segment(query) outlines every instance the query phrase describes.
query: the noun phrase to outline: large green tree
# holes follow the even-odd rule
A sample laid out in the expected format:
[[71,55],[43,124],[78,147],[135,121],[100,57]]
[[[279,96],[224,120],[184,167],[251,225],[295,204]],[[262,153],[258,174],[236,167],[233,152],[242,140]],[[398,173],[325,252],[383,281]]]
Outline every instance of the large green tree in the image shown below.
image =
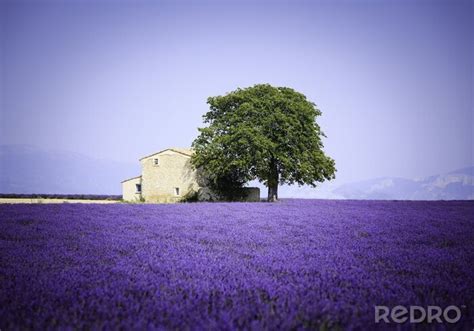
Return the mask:
[[259,84],[252,87],[238,89],[223,96],[209,97],[207,101],[211,109],[203,116],[204,122],[209,126],[199,129],[200,133],[193,143],[195,153],[192,160],[195,167],[204,169],[204,173],[211,174],[215,183],[221,178],[232,178],[235,183],[240,184],[256,179],[268,186],[268,201],[278,200],[278,184],[307,184],[315,187],[317,183],[335,178],[335,161],[323,153],[323,143],[321,137],[326,137],[315,120],[322,112],[301,93],[286,87],[276,87],[266,84]]

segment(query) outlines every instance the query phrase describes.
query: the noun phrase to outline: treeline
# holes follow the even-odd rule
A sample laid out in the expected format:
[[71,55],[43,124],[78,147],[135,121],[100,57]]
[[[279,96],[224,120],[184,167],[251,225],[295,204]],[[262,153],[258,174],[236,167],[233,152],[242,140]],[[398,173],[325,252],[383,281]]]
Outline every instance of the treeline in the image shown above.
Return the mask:
[[0,198],[8,198],[31,199],[76,199],[99,200],[121,200],[123,196],[119,195],[105,195],[83,194],[10,194],[0,193]]

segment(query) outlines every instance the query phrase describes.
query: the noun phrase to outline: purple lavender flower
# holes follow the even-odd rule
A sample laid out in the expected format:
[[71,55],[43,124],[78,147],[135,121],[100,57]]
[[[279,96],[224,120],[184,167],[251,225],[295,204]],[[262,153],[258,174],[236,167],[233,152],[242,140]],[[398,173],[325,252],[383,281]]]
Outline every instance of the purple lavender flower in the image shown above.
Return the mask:
[[463,316],[455,327],[466,328],[474,326],[474,202],[407,202],[288,200],[277,203],[212,203],[161,205],[101,205],[89,204],[0,205],[0,329],[124,328],[129,329],[315,329],[323,328],[378,329],[397,325],[374,324],[374,305],[460,306]]

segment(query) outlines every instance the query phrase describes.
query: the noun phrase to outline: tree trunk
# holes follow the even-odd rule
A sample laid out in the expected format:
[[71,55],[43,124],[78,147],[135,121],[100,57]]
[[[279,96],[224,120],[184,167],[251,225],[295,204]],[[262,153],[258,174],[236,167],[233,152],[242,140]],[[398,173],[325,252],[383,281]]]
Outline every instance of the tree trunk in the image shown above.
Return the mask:
[[276,160],[272,158],[270,166],[271,172],[271,178],[267,181],[268,191],[268,199],[267,197],[268,202],[274,202],[278,200],[278,189],[279,177],[277,165]]
[[271,185],[269,182],[268,187],[268,202],[274,202],[278,200],[278,181],[274,182],[272,181]]

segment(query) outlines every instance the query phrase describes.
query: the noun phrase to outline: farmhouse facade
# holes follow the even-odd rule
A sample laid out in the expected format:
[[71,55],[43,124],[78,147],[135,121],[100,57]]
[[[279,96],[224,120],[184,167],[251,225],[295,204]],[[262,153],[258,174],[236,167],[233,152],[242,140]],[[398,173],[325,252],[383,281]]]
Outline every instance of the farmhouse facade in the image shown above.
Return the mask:
[[197,183],[195,171],[192,169],[190,161],[193,153],[191,149],[175,148],[171,148],[143,157],[139,160],[141,164],[142,175],[122,181],[123,199],[127,201],[168,202],[176,202],[180,200],[191,191],[197,192],[199,188]]
[[[199,200],[212,200],[212,195],[207,188],[202,187],[198,184],[197,175],[191,164],[191,157],[194,150],[182,148],[170,148],[151,154],[140,159],[142,175],[122,181],[123,200],[128,201],[138,201],[168,203],[179,202],[188,195],[192,193],[198,194]],[[245,201],[260,201],[260,193],[258,188],[245,188],[247,196]]]

